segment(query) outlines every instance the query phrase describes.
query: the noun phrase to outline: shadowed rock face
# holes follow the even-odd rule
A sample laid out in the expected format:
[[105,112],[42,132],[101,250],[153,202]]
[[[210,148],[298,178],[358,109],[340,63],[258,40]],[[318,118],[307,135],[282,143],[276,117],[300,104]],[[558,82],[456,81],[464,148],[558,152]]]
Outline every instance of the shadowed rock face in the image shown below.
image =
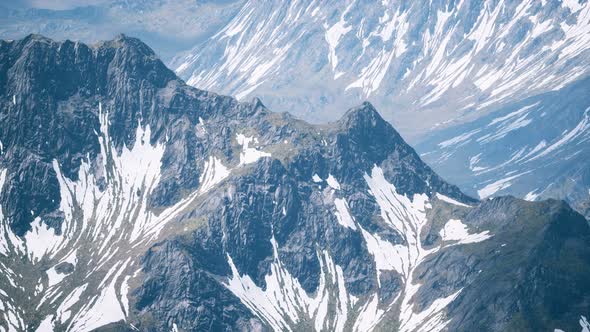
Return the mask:
[[590,274],[590,232],[587,221],[560,201],[526,202],[508,196],[479,202],[467,196],[435,174],[368,102],[348,111],[339,121],[321,126],[307,124],[285,113],[272,113],[258,100],[247,103],[191,88],[175,77],[141,41],[125,37],[93,46],[55,41],[32,35],[24,40],[1,43],[0,185],[1,189],[0,274],[1,327],[19,330],[46,329],[79,331],[104,330],[180,331],[325,330],[349,331],[386,330],[491,330],[580,329],[581,316],[587,311]]

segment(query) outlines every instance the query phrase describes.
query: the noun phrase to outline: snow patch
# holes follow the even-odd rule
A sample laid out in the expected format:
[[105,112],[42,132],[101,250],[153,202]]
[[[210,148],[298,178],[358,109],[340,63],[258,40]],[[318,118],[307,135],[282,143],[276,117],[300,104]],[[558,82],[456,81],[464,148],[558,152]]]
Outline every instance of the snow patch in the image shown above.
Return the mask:
[[524,200],[529,201],[535,201],[539,195],[536,191],[538,189],[536,189],[530,192],[525,195]]
[[562,0],[562,6],[570,9],[571,12],[574,13],[578,12],[582,7],[583,9],[583,5],[579,3],[579,0]]
[[31,229],[24,235],[27,251],[29,256],[32,261],[37,262],[47,254],[51,257],[55,254],[55,250],[61,243],[63,239],[62,236],[56,235],[53,228],[49,228],[46,224],[42,222],[40,217],[36,217],[31,225]]
[[45,317],[36,330],[36,332],[50,332],[54,331],[53,327],[52,318],[53,320],[53,315],[49,315]]
[[456,145],[467,143],[471,137],[481,131],[479,129],[466,133],[462,134],[452,138],[439,143],[438,146],[441,148],[447,148],[451,146]]
[[88,284],[84,284],[84,285],[76,287],[64,300],[60,305],[57,310],[57,318],[60,322],[64,323],[70,318],[71,314],[70,310],[72,306],[76,304],[80,299],[81,294],[86,290]]
[[341,19],[329,28],[328,25],[324,25],[325,31],[325,39],[328,44],[329,48],[329,60],[333,70],[335,70],[338,64],[338,58],[336,54],[336,49],[342,36],[346,35],[352,28],[351,25],[347,26],[343,15],[339,18]]
[[357,318],[353,327],[353,331],[360,332],[371,331],[381,320],[386,310],[379,309],[378,305],[379,303],[378,295],[374,294],[365,304],[362,308]]
[[482,199],[486,198],[494,194],[499,191],[507,188],[512,185],[511,181],[525,174],[529,173],[529,171],[521,173],[515,175],[504,178],[487,185],[478,191],[478,196]]
[[330,174],[329,175],[326,181],[327,181],[328,185],[332,188],[336,190],[340,190],[340,185],[338,181]]
[[200,184],[201,182],[200,192],[206,192],[222,181],[229,176],[230,170],[222,164],[221,160],[216,157],[210,156],[207,161],[205,161],[204,169],[199,179]]
[[361,231],[369,252],[374,258],[375,264],[377,271],[377,279],[379,287],[380,285],[380,279],[381,271],[392,270],[396,271],[406,277],[409,273],[409,267],[408,263],[404,258],[409,254],[407,246],[397,244],[395,245],[383,239],[377,234],[372,234],[366,231],[361,226]]
[[466,207],[472,207],[449,197],[439,193],[437,193],[436,196],[438,199],[454,205]]
[[59,283],[64,279],[66,275],[61,273],[58,273],[55,268],[54,266],[46,271],[46,273],[48,277],[48,287],[51,287]]
[[347,202],[344,199],[338,198],[333,201],[337,210],[335,214],[339,223],[340,224],[345,227],[355,230],[357,229],[353,218],[350,214]]
[[[107,324],[126,320],[126,316],[118,297],[115,285],[119,277],[126,267],[127,263],[117,264],[110,270],[116,272],[107,286],[103,288],[98,297],[85,303],[80,312],[74,317],[71,330],[81,332],[92,331]],[[107,280],[105,279],[103,283]]]
[[[240,299],[242,303],[256,315],[265,321],[275,330],[283,330],[292,331],[294,325],[303,320],[311,320],[318,331],[323,329],[339,331],[343,330],[348,316],[348,312],[352,305],[350,298],[346,290],[342,268],[335,264],[327,251],[323,251],[318,254],[321,269],[320,274],[320,283],[315,295],[311,296],[306,293],[297,279],[292,276],[282,263],[278,255],[278,246],[273,235],[271,242],[273,247],[274,259],[271,265],[271,273],[265,277],[266,285],[265,290],[258,286],[254,282],[248,275],[241,276],[229,254],[228,261],[232,271],[232,276],[224,285]],[[333,320],[326,319],[330,307],[335,310]]]
[[468,232],[467,226],[457,219],[450,219],[439,233],[443,241],[457,241],[456,245],[457,244],[464,244],[480,242],[489,239],[491,236],[488,231],[472,234]]
[[242,134],[236,134],[237,143],[243,147],[242,151],[240,154],[240,165],[244,165],[256,162],[259,159],[265,157],[270,157],[272,154],[265,152],[261,151],[256,148],[248,147],[252,143],[258,143],[258,139],[253,137],[248,137]]
[[318,183],[323,182],[323,180],[317,175],[319,174],[314,174],[312,178],[313,182]]

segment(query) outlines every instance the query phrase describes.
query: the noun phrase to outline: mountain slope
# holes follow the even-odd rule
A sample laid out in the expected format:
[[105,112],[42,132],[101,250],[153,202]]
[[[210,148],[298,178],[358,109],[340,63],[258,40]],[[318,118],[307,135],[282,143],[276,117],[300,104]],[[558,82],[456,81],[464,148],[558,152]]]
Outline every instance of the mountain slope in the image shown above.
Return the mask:
[[195,47],[188,55],[180,57],[173,63],[177,73],[193,86],[234,95],[239,99],[254,95],[262,98],[274,109],[288,111],[309,120],[324,122],[337,119],[347,106],[369,98],[406,136],[414,139],[435,127],[483,115],[489,107],[560,88],[588,73],[588,30],[590,26],[590,4],[576,1],[384,1],[379,3],[351,0],[346,2],[301,0],[288,2],[251,0],[244,4],[238,14],[213,37]]
[[178,331],[215,330],[396,330],[403,331],[580,329],[586,322],[590,292],[590,225],[561,201],[528,202],[508,197],[480,202],[465,195],[435,174],[368,102],[348,111],[338,122],[320,126],[307,124],[285,113],[272,113],[258,100],[247,103],[188,87],[161,63],[151,50],[137,39],[122,37],[92,47],[72,42],[58,43],[36,35],[21,40],[0,43],[1,156],[0,325],[4,330],[77,331],[107,330]]
[[581,213],[590,218],[590,167],[588,163],[590,156],[589,142],[590,138],[590,102],[589,95],[590,79],[585,78],[556,91],[535,96],[499,109],[488,116],[467,124],[449,129],[433,135],[417,146],[424,159],[448,179],[468,192],[481,197],[510,194],[532,200],[551,198],[557,198],[566,200]]

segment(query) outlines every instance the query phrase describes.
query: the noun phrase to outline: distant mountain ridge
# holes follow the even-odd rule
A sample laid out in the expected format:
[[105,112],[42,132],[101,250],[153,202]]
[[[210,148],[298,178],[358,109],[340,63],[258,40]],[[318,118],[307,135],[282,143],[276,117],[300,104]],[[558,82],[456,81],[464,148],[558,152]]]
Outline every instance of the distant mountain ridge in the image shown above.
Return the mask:
[[585,78],[568,85],[560,90],[542,94],[502,107],[490,115],[469,123],[449,129],[433,135],[417,146],[424,159],[447,179],[459,185],[464,191],[482,198],[509,194],[532,200],[551,198],[564,199],[590,220],[590,78]]
[[179,52],[188,50],[196,43],[202,42],[226,24],[240,10],[243,0],[205,0],[201,1],[185,0],[111,0],[89,1],[28,1],[17,0],[0,2],[0,39],[21,39],[31,33],[43,34],[56,40],[75,40],[89,44],[108,39],[113,39],[118,33],[125,33],[139,37],[150,44],[159,56],[166,60],[175,57]]
[[215,35],[172,63],[179,76],[195,87],[231,94],[241,99],[250,96],[259,96],[273,109],[287,111],[309,120],[320,122],[337,119],[348,106],[369,98],[405,136],[415,140],[432,130],[479,117],[494,107],[548,91],[557,90],[586,75],[590,67],[588,46],[590,42],[590,3],[574,1],[385,1],[381,2],[300,0],[287,2],[251,0],[245,3],[233,19]]

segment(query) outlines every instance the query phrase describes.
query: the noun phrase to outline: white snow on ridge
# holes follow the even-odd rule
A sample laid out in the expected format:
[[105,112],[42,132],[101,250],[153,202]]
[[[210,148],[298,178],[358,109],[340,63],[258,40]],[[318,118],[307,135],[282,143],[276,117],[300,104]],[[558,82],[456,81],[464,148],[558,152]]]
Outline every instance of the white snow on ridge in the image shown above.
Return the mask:
[[511,181],[521,176],[530,172],[531,171],[521,173],[501,179],[487,185],[478,191],[478,196],[482,199],[486,198],[494,194],[499,191],[507,188],[512,185]]
[[122,280],[120,291],[121,297],[120,296],[123,311],[125,316],[129,316],[129,301],[128,297],[129,287],[129,280],[132,276],[128,275]]
[[[101,153],[95,162],[83,158],[79,167],[77,180],[71,180],[64,175],[58,162],[54,159],[53,168],[57,177],[61,197],[59,209],[64,215],[60,236],[39,217],[35,218],[29,231],[21,238],[16,236],[9,227],[0,207],[0,254],[24,257],[32,264],[37,264],[42,260],[49,263],[49,269],[41,269],[35,291],[38,300],[34,300],[29,307],[19,308],[14,306],[0,310],[0,320],[3,311],[14,316],[14,329],[24,331],[24,324],[19,324],[19,318],[24,317],[32,310],[53,310],[51,319],[46,317],[43,326],[51,327],[55,322],[68,323],[68,330],[85,332],[116,321],[125,320],[128,309],[127,295],[128,267],[132,262],[127,258],[137,250],[141,250],[155,239],[167,223],[179,215],[202,191],[197,191],[158,214],[148,208],[147,200],[160,181],[161,160],[165,149],[164,143],[151,144],[150,125],[143,127],[138,123],[135,142],[132,147],[123,146],[120,154],[110,140],[108,115],[99,103],[100,130],[97,134]],[[217,158],[212,157],[207,160],[202,178],[202,189],[208,189],[226,177],[228,171]],[[88,284],[82,285],[55,270],[56,265],[65,262],[72,263],[76,271],[85,263]],[[13,288],[21,288],[21,277],[0,263],[0,271],[5,274]],[[89,287],[98,292],[98,296],[85,298],[82,307],[75,305]],[[2,188],[8,172],[3,169],[0,173],[0,188]],[[92,251],[87,251],[84,244],[89,242],[98,244]],[[107,180],[100,187],[98,177],[103,177]],[[3,295],[0,289],[0,303],[5,306]],[[77,257],[84,257],[84,261],[79,261]],[[63,302],[55,302],[61,298]]]
[[420,331],[437,332],[442,331],[451,320],[445,320],[445,314],[444,309],[454,300],[455,300],[462,290],[461,288],[455,292],[445,297],[436,299],[428,308],[416,314],[412,314],[404,323],[400,332],[409,332]]
[[358,332],[372,331],[375,327],[381,320],[386,311],[379,308],[379,299],[378,294],[375,293],[364,305],[361,310],[353,327],[353,331]]
[[486,167],[476,166],[479,164],[482,154],[482,153],[477,154],[477,155],[470,157],[469,162],[469,169],[473,172],[477,172],[482,171],[486,169]]
[[497,131],[492,134],[485,135],[477,139],[477,142],[484,143],[489,143],[503,138],[511,132],[527,126],[532,123],[533,120],[527,118],[528,114],[525,114],[515,120],[510,121],[504,125],[500,127]]
[[259,159],[265,157],[270,157],[272,154],[265,152],[261,151],[256,148],[249,147],[251,143],[258,143],[257,138],[253,137],[248,137],[242,134],[236,134],[236,139],[238,144],[242,146],[242,151],[240,154],[240,164],[244,165],[256,162]]
[[329,174],[329,175],[326,181],[327,181],[328,185],[332,188],[336,190],[340,190],[340,185],[338,181],[331,175],[333,174]]
[[348,206],[346,200],[337,197],[334,201],[335,207],[336,205],[336,210],[335,214],[339,223],[340,224],[345,227],[355,230],[357,229],[353,218],[350,214]]
[[46,273],[48,277],[48,287],[51,287],[59,283],[64,279],[66,275],[61,273],[58,273],[55,268],[54,266],[46,271]]
[[466,207],[472,207],[449,197],[439,193],[436,193],[436,196],[438,199],[454,205]]
[[[428,198],[425,194],[414,194],[412,201],[404,195],[398,194],[395,187],[384,178],[383,172],[380,167],[374,165],[370,176],[366,174],[365,179],[381,210],[381,215],[384,221],[394,229],[404,239],[404,243],[395,245],[381,239],[376,235],[367,234],[361,227],[368,249],[374,257],[379,275],[381,270],[391,269],[397,271],[403,277],[404,285],[398,299],[400,306],[400,331],[407,332],[418,330],[431,331],[440,331],[450,322],[444,319],[444,308],[456,298],[461,290],[442,298],[436,300],[426,309],[420,312],[414,312],[412,298],[419,290],[420,284],[414,281],[413,273],[426,257],[447,246],[444,242],[439,248],[423,249],[421,242],[422,228],[427,224],[426,209],[431,208]],[[485,240],[491,236],[488,231],[476,234],[470,234],[461,226],[453,222],[444,234],[449,239],[454,239],[460,241],[449,245],[467,244]]]
[[312,178],[313,182],[318,183],[323,182],[323,180],[317,175],[319,174],[314,174]]
[[474,234],[470,234],[467,229],[467,226],[459,220],[455,219],[450,219],[445,225],[443,229],[441,229],[440,234],[442,241],[458,241],[457,244],[464,244],[480,242],[490,238],[491,236],[487,230],[483,232]]
[[200,184],[200,192],[206,192],[217,184],[224,180],[230,174],[230,170],[223,165],[221,161],[217,157],[211,156],[205,162],[204,168],[199,180]]
[[532,108],[535,107],[540,104],[540,101],[539,101],[535,103],[527,106],[525,106],[515,111],[503,116],[494,119],[487,125],[489,126],[496,125],[494,124],[509,122],[506,120],[511,120],[515,117],[520,115],[526,112]]
[[536,189],[530,192],[525,195],[524,200],[531,201],[535,201],[539,194],[536,193]]
[[129,261],[128,259],[127,262],[113,266],[111,270],[116,272],[107,286],[104,284],[102,290],[98,296],[83,305],[81,310],[74,316],[73,323],[70,327],[70,331],[83,332],[89,332],[113,322],[126,321],[126,316],[119,300],[115,285],[120,276],[124,271]]
[[361,228],[361,231],[369,252],[374,258],[377,271],[377,279],[379,287],[380,285],[380,279],[381,271],[393,270],[401,273],[401,275],[406,276],[409,274],[409,269],[408,262],[404,259],[408,254],[408,249],[406,246],[397,244],[395,245],[383,239],[377,234],[372,234]]
[[574,13],[580,10],[583,6],[584,5],[580,4],[580,0],[562,0],[562,6],[566,7],[570,9],[572,13]]
[[480,129],[477,129],[470,132],[463,134],[442,142],[437,145],[442,148],[446,148],[455,145],[459,145],[462,143],[467,143],[469,138],[481,131]]
[[[340,16],[339,21],[334,24],[335,25],[330,26],[325,22],[323,26],[325,30],[324,38],[328,44],[329,52],[328,59],[332,67],[332,70],[335,71],[338,64],[338,59],[336,50],[341,39],[345,35],[352,29],[352,26],[348,25],[345,20],[345,16],[349,11],[353,3],[350,3]],[[338,74],[335,74],[335,79],[337,78]]]
[[44,256],[48,254],[51,258],[55,254],[55,250],[60,246],[63,240],[63,236],[56,235],[54,229],[48,227],[45,223],[41,221],[41,218],[37,217],[31,225],[31,229],[25,235],[25,242],[28,254],[31,260],[37,262]]
[[87,288],[88,284],[84,284],[75,288],[64,300],[60,305],[57,310],[56,319],[64,324],[69,319],[72,313],[70,309],[74,305],[79,301],[81,296]]
[[[302,287],[297,279],[293,277],[278,258],[278,246],[273,236],[271,242],[273,246],[274,260],[271,266],[271,273],[265,277],[266,289],[259,288],[248,275],[242,277],[228,254],[228,262],[232,270],[232,278],[224,285],[242,301],[251,311],[269,324],[276,331],[292,331],[291,322],[295,324],[303,319],[312,320],[317,331],[324,329],[338,331],[343,331],[348,316],[348,312],[352,306],[352,296],[349,296],[345,287],[342,268],[333,262],[328,252],[318,253],[321,269],[319,286],[314,296],[308,295]],[[330,305],[336,310],[334,321],[328,326],[326,319]],[[330,296],[330,288],[334,291],[337,296]]]
[[[373,93],[378,90],[386,76],[393,61],[400,57],[408,49],[404,39],[409,27],[409,23],[407,19],[408,13],[398,11],[391,13],[389,9],[386,9],[379,21],[382,28],[372,32],[362,38],[363,56],[367,47],[372,44],[373,40],[377,36],[381,38],[383,42],[387,43],[393,38],[391,45],[376,52],[374,58],[367,59],[368,64],[356,71],[356,79],[346,86],[345,91],[354,88],[360,88],[365,96],[368,97]],[[364,31],[357,33],[364,36]]]
[[[54,315],[49,315],[45,317],[38,327],[37,326],[36,332],[52,332],[54,331],[52,322],[53,316]],[[2,328],[0,331],[4,331]]]
[[543,151],[530,159],[532,161],[539,158],[547,155],[552,152],[556,150],[561,146],[571,141],[580,135],[586,132],[590,129],[590,108],[587,108],[584,113],[582,120],[570,131],[559,140],[543,150]]

